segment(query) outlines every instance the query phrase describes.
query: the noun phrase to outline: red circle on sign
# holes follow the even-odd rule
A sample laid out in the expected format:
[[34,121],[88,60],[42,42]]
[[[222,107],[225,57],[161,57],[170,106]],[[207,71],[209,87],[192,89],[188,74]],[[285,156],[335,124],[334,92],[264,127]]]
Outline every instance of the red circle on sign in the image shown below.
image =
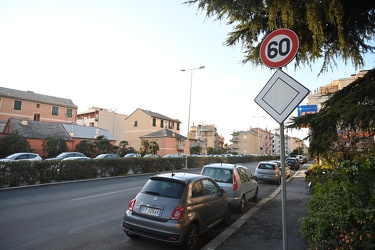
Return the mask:
[[[263,63],[267,66],[271,68],[279,68],[289,63],[296,55],[299,48],[299,41],[298,37],[294,31],[287,29],[279,29],[270,33],[264,40],[261,45],[260,50],[260,58]],[[287,39],[287,42],[290,42],[290,48],[288,53],[275,60],[270,59],[267,55],[268,53],[268,49],[271,44],[273,45],[278,44],[278,39],[283,36],[283,39]]]

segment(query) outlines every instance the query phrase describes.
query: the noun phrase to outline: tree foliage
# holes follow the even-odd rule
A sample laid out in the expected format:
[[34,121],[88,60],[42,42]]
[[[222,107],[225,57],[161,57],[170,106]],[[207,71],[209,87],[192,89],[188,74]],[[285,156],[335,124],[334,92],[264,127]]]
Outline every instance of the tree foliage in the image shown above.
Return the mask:
[[0,158],[1,158],[5,157],[14,153],[25,152],[29,152],[30,148],[30,147],[29,143],[25,137],[21,135],[16,131],[16,132],[9,133],[7,136],[0,138]]
[[136,152],[134,148],[132,147],[128,147],[129,144],[128,141],[125,140],[120,142],[117,150],[117,154],[121,157],[122,157],[129,153],[134,153]]
[[47,152],[47,157],[53,157],[59,155],[60,153],[68,151],[68,147],[65,140],[52,137],[47,137],[47,138],[43,140],[42,145],[43,150],[46,152]]
[[75,151],[80,152],[89,157],[95,157],[96,153],[96,146],[92,141],[88,140],[81,140],[77,145]]
[[289,128],[310,127],[310,131],[308,137],[310,140],[310,153],[314,155],[319,155],[324,157],[329,160],[329,156],[336,155],[336,159],[349,160],[357,159],[372,154],[371,148],[374,143],[372,139],[375,133],[375,69],[369,71],[363,78],[360,78],[344,88],[330,95],[329,99],[323,103],[319,112],[315,114],[309,114],[299,117],[291,118],[292,122],[286,126]]
[[157,154],[158,149],[159,151],[159,146],[157,142],[158,141],[153,141],[149,142],[148,140],[144,139],[143,141],[142,139],[141,145],[140,152],[143,157],[146,154]]
[[95,144],[97,152],[96,151],[97,155],[105,153],[113,153],[114,151],[114,147],[106,137],[101,135],[96,138]]
[[229,47],[241,42],[244,55],[243,63],[251,62],[255,66],[262,65],[259,56],[259,51],[261,43],[268,34],[277,29],[286,28],[293,30],[298,36],[300,41],[300,47],[295,59],[295,67],[302,65],[312,65],[317,59],[324,58],[320,73],[336,66],[336,60],[342,60],[346,63],[351,62],[357,69],[364,66],[363,55],[369,52],[374,53],[375,49],[371,44],[375,33],[375,2],[363,0],[358,1],[346,0],[323,0],[319,1],[313,0],[191,0],[184,3],[188,5],[197,4],[197,8],[206,14],[206,18],[214,17],[218,21],[224,20],[233,27],[224,44]]
[[193,154],[199,154],[197,155],[201,154],[202,150],[203,149],[199,146],[194,146],[196,147],[192,147],[190,150],[190,153]]

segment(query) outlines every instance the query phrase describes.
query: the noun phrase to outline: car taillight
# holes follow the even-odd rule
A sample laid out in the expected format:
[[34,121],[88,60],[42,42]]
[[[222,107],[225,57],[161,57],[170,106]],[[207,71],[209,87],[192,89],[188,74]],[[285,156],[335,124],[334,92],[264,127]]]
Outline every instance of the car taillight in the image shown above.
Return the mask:
[[180,220],[182,216],[183,212],[183,207],[176,207],[173,211],[170,217],[171,220]]
[[233,189],[235,192],[238,188],[238,182],[235,174],[233,174]]
[[132,199],[129,204],[128,206],[128,210],[131,211],[133,211],[136,200],[137,199]]

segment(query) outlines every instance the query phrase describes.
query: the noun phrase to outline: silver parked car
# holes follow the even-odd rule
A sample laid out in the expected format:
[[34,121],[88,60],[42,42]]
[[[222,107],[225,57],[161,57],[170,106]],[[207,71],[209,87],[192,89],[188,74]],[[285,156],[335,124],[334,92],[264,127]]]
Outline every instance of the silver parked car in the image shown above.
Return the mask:
[[[258,181],[272,182],[278,185],[282,184],[281,183],[281,176],[282,178],[281,171],[281,162],[273,161],[267,161],[269,162],[261,161],[263,162],[259,162],[255,170],[255,174],[254,174]],[[286,167],[286,177],[290,176],[290,171],[289,167]]]
[[231,202],[233,208],[236,208],[238,212],[244,212],[245,202],[251,200],[257,201],[258,189],[258,184],[255,177],[252,174],[245,166],[237,164],[219,163],[212,163],[203,167],[201,173],[203,175],[209,176],[215,180],[219,185],[219,186],[225,190]]
[[[287,163],[286,161],[284,165],[285,167],[285,175],[286,179],[290,177],[291,175],[291,170],[288,164]],[[279,160],[273,160],[269,162],[276,162],[281,172],[282,169],[281,162],[280,160]]]
[[108,153],[104,154],[100,154],[93,159],[111,159],[118,158],[120,157],[116,154]]
[[178,245],[182,245],[184,249],[195,249],[198,241],[198,237],[212,227],[222,222],[228,224],[230,220],[231,212],[230,202],[224,190],[220,188],[216,182],[210,177],[195,174],[185,173],[169,173],[152,176],[133,200],[131,200],[125,213],[122,226],[127,236],[131,238],[146,237]]
[[82,153],[78,152],[65,152],[61,153],[57,156],[53,158],[48,158],[44,160],[62,160],[66,158],[73,157],[85,157],[87,156]]
[[137,153],[129,153],[125,155],[124,158],[141,158],[141,155]]
[[2,159],[0,159],[0,162],[4,162],[19,161],[24,160],[29,161],[33,161],[42,160],[42,159],[39,154],[35,153],[30,153],[27,152],[23,153],[16,153],[8,156]]

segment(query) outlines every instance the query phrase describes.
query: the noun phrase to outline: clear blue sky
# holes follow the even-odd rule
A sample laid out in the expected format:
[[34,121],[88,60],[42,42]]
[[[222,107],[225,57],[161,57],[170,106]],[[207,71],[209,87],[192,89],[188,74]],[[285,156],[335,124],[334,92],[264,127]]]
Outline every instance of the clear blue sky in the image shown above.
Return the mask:
[[[241,64],[243,57],[240,44],[235,47],[226,47],[222,44],[231,28],[224,23],[216,22],[212,19],[205,20],[205,15],[197,11],[196,6],[188,7],[180,1],[162,0],[115,0],[100,1],[88,0],[0,0],[0,86],[70,99],[79,107],[78,111],[84,111],[93,106],[115,110],[119,113],[130,114],[137,108],[147,109],[181,121],[181,134],[186,136],[189,104],[190,72],[181,72],[181,69],[189,69],[203,66],[207,68],[194,71],[191,107],[191,124],[213,124],[217,126],[218,133],[224,136],[228,144],[233,130],[243,130],[258,126],[270,129],[279,128],[278,124],[253,101],[273,74],[268,68]],[[311,68],[306,67],[294,71],[292,64],[283,70],[306,87],[312,91],[339,78],[344,78],[358,72],[350,64],[346,67],[340,64],[338,69],[323,76],[317,77],[322,62],[319,62]],[[367,55],[365,69],[375,68],[374,55]],[[294,135],[302,138],[306,131],[298,132],[293,131]],[[298,115],[296,111],[291,116]]]

